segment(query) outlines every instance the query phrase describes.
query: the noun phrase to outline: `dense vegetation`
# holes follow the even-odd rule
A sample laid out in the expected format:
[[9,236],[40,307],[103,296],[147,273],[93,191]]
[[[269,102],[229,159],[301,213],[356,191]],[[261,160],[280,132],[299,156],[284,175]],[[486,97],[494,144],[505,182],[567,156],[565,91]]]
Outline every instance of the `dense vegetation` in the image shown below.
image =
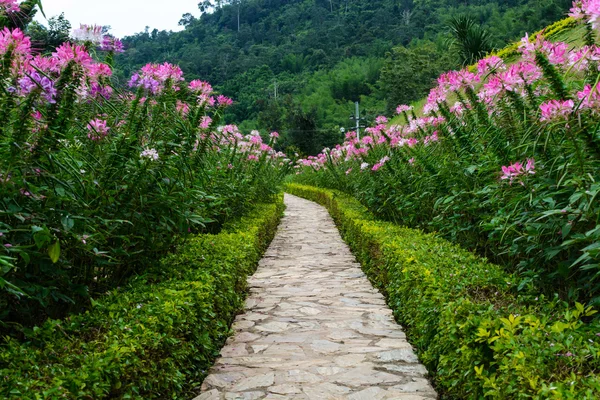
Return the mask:
[[406,328],[411,342],[418,350],[420,359],[432,375],[438,391],[443,399],[533,399],[594,400],[600,397],[600,381],[597,372],[600,365],[599,320],[590,321],[597,311],[578,303],[571,307],[557,298],[541,296],[535,289],[517,290],[520,278],[439,237],[379,220],[352,196],[324,189],[294,184],[287,187],[289,192],[317,202],[327,207],[371,280],[385,293],[398,321]]
[[[532,286],[549,293],[559,292],[563,298],[600,303],[599,244],[599,204],[600,138],[598,134],[599,76],[597,59],[600,49],[594,44],[597,28],[594,9],[589,6],[585,13],[575,10],[574,14],[590,21],[582,26],[588,45],[573,47],[561,42],[549,42],[541,36],[523,39],[519,48],[520,58],[508,64],[495,55],[481,60],[476,67],[442,74],[418,117],[410,106],[402,105],[397,108],[404,123],[387,125],[385,116],[360,139],[352,132],[344,144],[313,158],[301,162],[307,169],[298,180],[354,193],[377,216],[410,226],[436,232],[470,249],[476,250],[520,275],[520,290]],[[573,26],[574,20],[565,20],[560,26]]]
[[150,265],[144,275],[98,299],[89,312],[60,320],[49,320],[29,332],[23,341],[7,338],[0,348],[0,398],[24,400],[51,399],[156,399],[177,398],[190,399],[198,395],[202,381],[229,334],[232,320],[243,305],[247,276],[253,272],[263,252],[275,233],[283,207],[282,197],[278,197],[275,204],[259,204],[252,208],[248,216],[228,222],[219,234],[194,235],[173,254]]
[[424,1],[402,0],[238,0],[234,1],[213,1],[213,8],[202,2],[202,7],[206,12],[198,19],[186,14],[180,23],[186,26],[184,31],[177,33],[149,31],[125,39],[127,50],[119,59],[122,80],[147,62],[166,61],[179,63],[189,77],[208,79],[225,94],[236,98],[237,102],[229,110],[225,118],[246,127],[283,132],[281,146],[293,145],[306,154],[317,154],[320,148],[341,141],[340,127],[351,126],[348,117],[354,110],[352,102],[360,100],[369,120],[399,104],[417,100],[428,92],[435,77],[461,62],[457,52],[449,50],[451,36],[448,25],[453,17],[468,15],[489,32],[489,44],[494,47],[499,47],[528,31],[535,31],[563,17],[571,0],[477,0],[473,1],[445,0]]
[[[241,216],[256,202],[267,201],[278,191],[277,184],[286,173],[289,161],[272,149],[278,133],[264,139],[256,131],[244,136],[233,124],[216,129],[231,99],[215,93],[208,83],[198,80],[186,82],[180,68],[171,64],[149,64],[133,74],[127,90],[114,86],[111,81],[113,57],[123,48],[119,40],[103,34],[100,27],[83,27],[74,32],[75,39],[62,44],[51,54],[35,54],[30,40],[19,27],[5,27],[0,33],[0,252],[0,331],[25,336],[26,328],[49,317],[62,317],[69,311],[78,312],[89,307],[91,299],[125,283],[129,277],[142,273],[191,234],[219,231],[228,220]],[[17,2],[0,2],[0,12],[18,20],[21,12]]]

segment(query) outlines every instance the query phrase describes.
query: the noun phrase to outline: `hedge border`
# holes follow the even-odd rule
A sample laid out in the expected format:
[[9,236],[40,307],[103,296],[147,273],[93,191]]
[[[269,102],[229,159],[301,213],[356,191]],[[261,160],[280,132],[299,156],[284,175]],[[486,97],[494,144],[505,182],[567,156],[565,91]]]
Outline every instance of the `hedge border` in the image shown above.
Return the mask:
[[147,274],[136,279],[126,287],[111,292],[96,301],[91,311],[62,320],[49,320],[29,333],[23,342],[6,337],[0,345],[0,398],[14,399],[74,399],[137,398],[141,399],[192,398],[197,395],[203,379],[230,333],[230,326],[236,314],[242,309],[245,296],[247,276],[254,272],[258,262],[274,236],[284,209],[283,196],[279,194],[273,204],[258,204],[248,215],[230,223],[217,235],[199,235],[180,246],[178,251],[153,265]]
[[416,348],[420,358],[433,376],[434,382],[443,399],[596,399],[600,397],[600,321],[591,317],[594,311],[579,304],[573,308],[556,298],[548,299],[520,286],[517,277],[454,244],[430,234],[378,220],[355,199],[340,192],[292,183],[287,185],[286,192],[317,202],[327,208],[372,282],[384,292],[397,320],[406,328],[409,339]]

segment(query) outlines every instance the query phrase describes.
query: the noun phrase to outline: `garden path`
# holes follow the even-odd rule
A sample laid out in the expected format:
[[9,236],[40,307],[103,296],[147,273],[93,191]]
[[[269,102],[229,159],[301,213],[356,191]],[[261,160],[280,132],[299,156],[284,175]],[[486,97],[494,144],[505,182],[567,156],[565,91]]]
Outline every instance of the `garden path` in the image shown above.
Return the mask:
[[215,365],[204,382],[201,395],[193,400],[276,399],[327,399],[378,400],[383,399],[416,400],[435,399],[437,395],[426,378],[427,372],[417,359],[400,326],[396,324],[384,298],[370,283],[341,237],[326,209],[312,202],[286,194],[285,200],[287,208],[278,232],[254,276],[249,279],[250,294],[246,302],[246,312],[237,317],[233,327],[235,335],[229,339]]

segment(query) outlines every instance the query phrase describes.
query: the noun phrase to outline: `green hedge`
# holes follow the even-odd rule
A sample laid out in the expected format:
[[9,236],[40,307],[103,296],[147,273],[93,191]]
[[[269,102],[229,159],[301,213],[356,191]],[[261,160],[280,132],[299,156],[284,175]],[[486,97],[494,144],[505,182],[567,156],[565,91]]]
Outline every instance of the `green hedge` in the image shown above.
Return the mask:
[[109,293],[97,301],[89,312],[62,320],[51,320],[32,330],[22,342],[6,337],[0,347],[0,399],[82,399],[137,398],[142,399],[193,398],[229,333],[229,327],[235,315],[242,308],[247,275],[252,273],[275,232],[283,210],[282,196],[278,196],[277,203],[257,206],[250,216],[229,224],[219,235],[200,235],[181,246],[176,253],[159,262],[144,276],[138,278],[126,287]]
[[436,236],[375,219],[357,200],[337,192],[294,184],[287,187],[289,193],[315,201],[327,207],[372,281],[385,292],[398,321],[405,326],[412,344],[416,346],[421,360],[428,368],[442,397],[449,399],[600,399],[600,380],[597,374],[600,369],[600,321],[592,317],[594,311],[579,304],[572,308],[557,299],[550,299],[538,296],[526,287],[521,287],[517,277],[457,246]]

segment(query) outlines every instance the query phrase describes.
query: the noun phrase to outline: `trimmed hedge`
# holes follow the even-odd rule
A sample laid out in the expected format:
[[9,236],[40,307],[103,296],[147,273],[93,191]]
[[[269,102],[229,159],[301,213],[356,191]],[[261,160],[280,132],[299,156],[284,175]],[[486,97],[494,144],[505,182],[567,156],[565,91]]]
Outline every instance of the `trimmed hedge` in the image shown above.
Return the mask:
[[435,235],[377,220],[355,199],[334,191],[289,183],[287,192],[314,201],[328,208],[339,227],[345,240],[349,243],[371,280],[385,292],[398,321],[406,327],[409,338],[432,375],[442,397],[448,399],[600,399],[600,321],[592,317],[595,311],[580,304],[572,308],[556,298],[547,299],[520,285],[518,278],[481,258]]
[[246,277],[251,274],[274,235],[284,207],[282,197],[278,196],[276,203],[257,206],[250,215],[227,225],[218,235],[199,235],[181,246],[176,253],[160,261],[145,275],[138,278],[126,287],[109,293],[97,301],[89,312],[62,320],[50,320],[28,333],[24,341],[6,338],[0,346],[0,398],[41,399],[170,398],[191,398],[199,392],[199,386],[230,332],[230,323],[243,304]]

